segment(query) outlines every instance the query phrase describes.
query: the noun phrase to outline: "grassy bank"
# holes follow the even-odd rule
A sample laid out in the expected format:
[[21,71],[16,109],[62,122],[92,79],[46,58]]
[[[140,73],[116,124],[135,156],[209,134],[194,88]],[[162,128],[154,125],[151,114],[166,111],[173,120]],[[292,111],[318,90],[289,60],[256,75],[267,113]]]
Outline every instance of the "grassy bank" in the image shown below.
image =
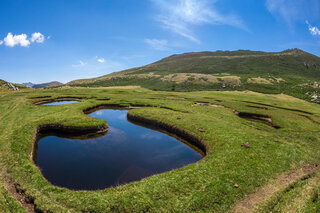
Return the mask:
[[[180,92],[158,92],[141,88],[131,89],[92,89],[78,88],[76,89],[59,89],[13,92],[0,95],[0,163],[2,171],[7,173],[8,178],[19,184],[30,195],[34,197],[38,208],[55,212],[193,212],[230,212],[236,203],[268,182],[272,178],[281,173],[306,165],[320,162],[320,106],[285,95],[268,95],[250,92],[211,92],[207,91],[186,93]],[[207,154],[204,159],[194,164],[172,171],[153,176],[130,184],[98,191],[73,191],[63,188],[56,187],[47,182],[30,158],[37,127],[46,124],[80,127],[105,127],[107,122],[84,115],[83,110],[100,104],[141,105],[149,106],[128,111],[132,115],[170,124],[199,138],[207,148]],[[21,207],[5,188],[3,177],[0,186],[0,209],[5,212],[15,208],[20,211]],[[34,105],[33,102],[61,97],[79,97],[80,102],[68,105],[54,106]],[[276,129],[264,123],[238,117],[234,111],[266,115],[281,129]],[[316,210],[318,200],[314,201],[318,188],[314,188],[302,203],[304,209]],[[196,101],[208,103],[204,105],[195,105]],[[290,195],[283,199],[289,200],[294,197]],[[250,149],[241,145],[250,144]]]

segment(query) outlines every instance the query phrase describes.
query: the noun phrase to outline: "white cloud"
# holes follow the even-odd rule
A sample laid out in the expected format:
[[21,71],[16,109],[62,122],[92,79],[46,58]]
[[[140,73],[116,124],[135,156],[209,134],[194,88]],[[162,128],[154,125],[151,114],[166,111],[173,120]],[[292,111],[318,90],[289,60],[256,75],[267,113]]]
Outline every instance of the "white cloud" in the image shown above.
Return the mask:
[[309,32],[310,30],[311,35],[315,36],[319,35],[320,37],[320,31],[317,27],[313,26],[307,21],[306,22],[307,26],[308,25]]
[[80,59],[78,64],[75,64],[71,66],[73,67],[83,67],[87,65],[88,63],[81,60]]
[[4,38],[4,43],[6,46],[13,47],[17,45],[19,45],[23,47],[28,47],[30,45],[30,41],[27,39],[27,35],[26,34],[14,35],[12,33],[8,33],[7,37]]
[[97,62],[101,63],[105,63],[105,59],[103,58],[99,58],[98,57]]
[[31,39],[30,38],[31,42],[43,43],[45,39],[44,35],[43,35],[39,32],[35,32],[34,34],[33,32]]
[[152,48],[156,50],[160,50],[162,51],[169,50],[169,49],[167,45],[168,45],[168,41],[166,40],[150,39],[145,39],[144,41]]
[[9,47],[13,47],[19,45],[22,47],[29,47],[30,44],[35,42],[38,43],[43,43],[45,39],[44,35],[38,32],[33,33],[30,39],[29,40],[27,34],[13,35],[10,31],[7,36],[3,39],[3,41],[0,40],[0,45],[4,44],[5,45]]
[[319,18],[319,13],[320,7],[319,0],[266,0],[266,7],[269,12],[273,15],[282,19],[290,26],[296,21],[303,21],[307,18]]
[[244,30],[247,30],[242,21],[238,16],[232,14],[224,15],[218,12],[214,6],[216,0],[156,0],[152,0],[152,1],[160,11],[156,18],[160,22],[164,28],[191,40],[195,42],[200,42],[196,36],[194,32],[193,27],[205,24],[224,25],[228,25],[240,28]]

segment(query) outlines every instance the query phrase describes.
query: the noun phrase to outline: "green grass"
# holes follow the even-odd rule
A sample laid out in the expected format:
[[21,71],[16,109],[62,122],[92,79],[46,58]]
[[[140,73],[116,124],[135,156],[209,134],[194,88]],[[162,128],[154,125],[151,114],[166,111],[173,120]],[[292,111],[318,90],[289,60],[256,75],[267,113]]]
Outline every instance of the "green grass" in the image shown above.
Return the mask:
[[[284,95],[267,95],[250,92],[227,92],[207,91],[184,93],[186,92],[173,92],[153,91],[143,88],[131,90],[119,89],[91,89],[61,89],[29,90],[0,94],[0,168],[8,173],[8,177],[21,185],[28,193],[36,198],[35,202],[40,209],[48,209],[54,212],[209,212],[225,212],[231,210],[234,205],[246,195],[267,183],[269,179],[282,173],[309,163],[318,163],[320,159],[320,127],[316,122],[320,122],[320,106]],[[140,181],[117,187],[94,191],[74,191],[54,186],[47,182],[30,158],[36,128],[40,125],[47,124],[61,124],[67,126],[87,127],[92,126],[100,127],[106,125],[106,121],[89,117],[81,112],[82,110],[103,103],[120,104],[124,106],[133,105],[144,105],[155,106],[129,110],[130,114],[155,120],[170,124],[182,129],[200,138],[207,147],[207,155],[203,160],[179,169],[146,178]],[[86,98],[75,104],[55,106],[32,105],[32,101],[37,101],[28,97],[47,96],[56,97],[73,96]],[[262,114],[271,116],[276,124],[283,128],[277,130],[262,123],[247,120],[237,117],[233,110]],[[8,211],[13,208],[17,208],[17,204],[0,183],[0,210]],[[208,102],[224,106],[224,108],[209,106],[193,106],[196,101]],[[313,208],[311,198],[316,196],[313,190],[313,195],[306,202],[306,208]],[[266,103],[268,109],[254,108],[252,106],[260,107]],[[250,143],[251,149],[241,147],[245,143]],[[311,113],[312,115],[292,110],[294,109]],[[97,101],[102,98],[111,98],[107,101]],[[197,128],[203,128],[206,132],[199,132]],[[306,115],[311,117],[315,122],[310,121]],[[239,188],[234,188],[235,184],[239,184]],[[5,202],[8,196],[11,202]]]
[[278,192],[274,195],[257,209],[256,212],[275,212],[273,213],[282,212],[302,212],[300,213],[309,212],[320,212],[319,197],[320,172],[305,176],[291,184],[283,190]]
[[[278,94],[283,93],[310,101],[312,101],[312,96],[306,92],[316,92],[320,97],[320,86],[314,89],[311,85],[315,82],[320,82],[320,58],[314,55],[310,54],[298,49],[294,49],[276,53],[274,53],[240,50],[242,51],[227,51],[188,53],[178,55],[174,55],[148,65],[118,72],[92,79],[76,80],[68,83],[67,86],[92,87],[119,86],[130,85],[139,85],[152,90],[163,91],[181,91],[217,90],[220,91],[241,90],[239,91],[249,90],[264,93]],[[196,82],[192,82],[192,77],[185,82],[179,83],[171,81],[164,81],[162,77],[177,73],[198,73],[219,76],[227,73],[241,78],[241,85],[224,85],[223,81],[216,83],[206,83],[200,84]],[[257,78],[272,79],[272,84],[259,84],[247,83],[247,78]],[[151,73],[155,74],[147,77],[145,75]],[[284,80],[280,82],[276,81],[280,78]],[[313,102],[320,102],[319,98]],[[308,84],[305,86],[300,86],[303,84]]]

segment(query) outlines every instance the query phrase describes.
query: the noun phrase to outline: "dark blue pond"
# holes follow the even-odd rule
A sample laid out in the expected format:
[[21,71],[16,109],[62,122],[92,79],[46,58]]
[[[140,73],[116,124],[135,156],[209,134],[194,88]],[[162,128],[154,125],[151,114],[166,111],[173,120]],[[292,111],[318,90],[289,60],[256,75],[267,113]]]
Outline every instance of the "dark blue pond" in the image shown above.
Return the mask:
[[42,105],[60,105],[69,104],[76,103],[79,101],[58,101],[54,102],[45,104]]
[[196,162],[203,157],[200,153],[184,143],[175,138],[164,133],[137,125],[132,123],[127,120],[127,110],[103,109],[90,114],[90,116],[107,120],[109,127],[108,134],[94,138],[66,138],[66,136],[48,133],[39,140],[36,162],[45,178],[54,185],[76,190],[92,190],[103,189],[111,186],[115,186],[139,180],[154,174],[160,173],[181,167],[188,164]]

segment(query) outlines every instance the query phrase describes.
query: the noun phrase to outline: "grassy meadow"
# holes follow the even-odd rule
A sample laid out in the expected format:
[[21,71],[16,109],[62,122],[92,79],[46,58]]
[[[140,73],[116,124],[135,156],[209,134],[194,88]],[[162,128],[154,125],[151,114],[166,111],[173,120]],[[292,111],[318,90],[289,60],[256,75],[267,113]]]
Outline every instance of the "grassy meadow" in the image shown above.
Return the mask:
[[[152,91],[148,89],[136,87],[128,88],[102,88],[43,89],[39,90],[28,89],[17,92],[0,91],[0,164],[1,168],[0,195],[0,212],[22,212],[26,211],[7,189],[8,180],[17,184],[35,199],[35,203],[38,209],[54,212],[240,212],[236,205],[251,194],[257,193],[259,189],[281,175],[301,168],[320,164],[320,109],[319,105],[282,94],[274,95],[243,91],[214,91],[180,92]],[[122,106],[138,105],[147,106],[129,110],[129,114],[167,124],[183,130],[198,138],[206,148],[206,156],[198,162],[175,170],[156,175],[128,184],[96,191],[74,191],[52,185],[42,176],[41,172],[31,159],[30,154],[33,149],[37,127],[48,124],[78,127],[104,127],[108,125],[106,121],[84,115],[83,110],[100,104],[118,104]],[[319,169],[314,169],[285,183],[280,184],[271,196],[254,206],[253,212],[320,212],[320,178]],[[78,103],[55,106],[33,105],[34,102],[59,97],[81,98]],[[281,127],[277,129],[267,123],[252,119],[245,119],[237,116],[237,112],[260,115],[271,118],[274,125]]]

